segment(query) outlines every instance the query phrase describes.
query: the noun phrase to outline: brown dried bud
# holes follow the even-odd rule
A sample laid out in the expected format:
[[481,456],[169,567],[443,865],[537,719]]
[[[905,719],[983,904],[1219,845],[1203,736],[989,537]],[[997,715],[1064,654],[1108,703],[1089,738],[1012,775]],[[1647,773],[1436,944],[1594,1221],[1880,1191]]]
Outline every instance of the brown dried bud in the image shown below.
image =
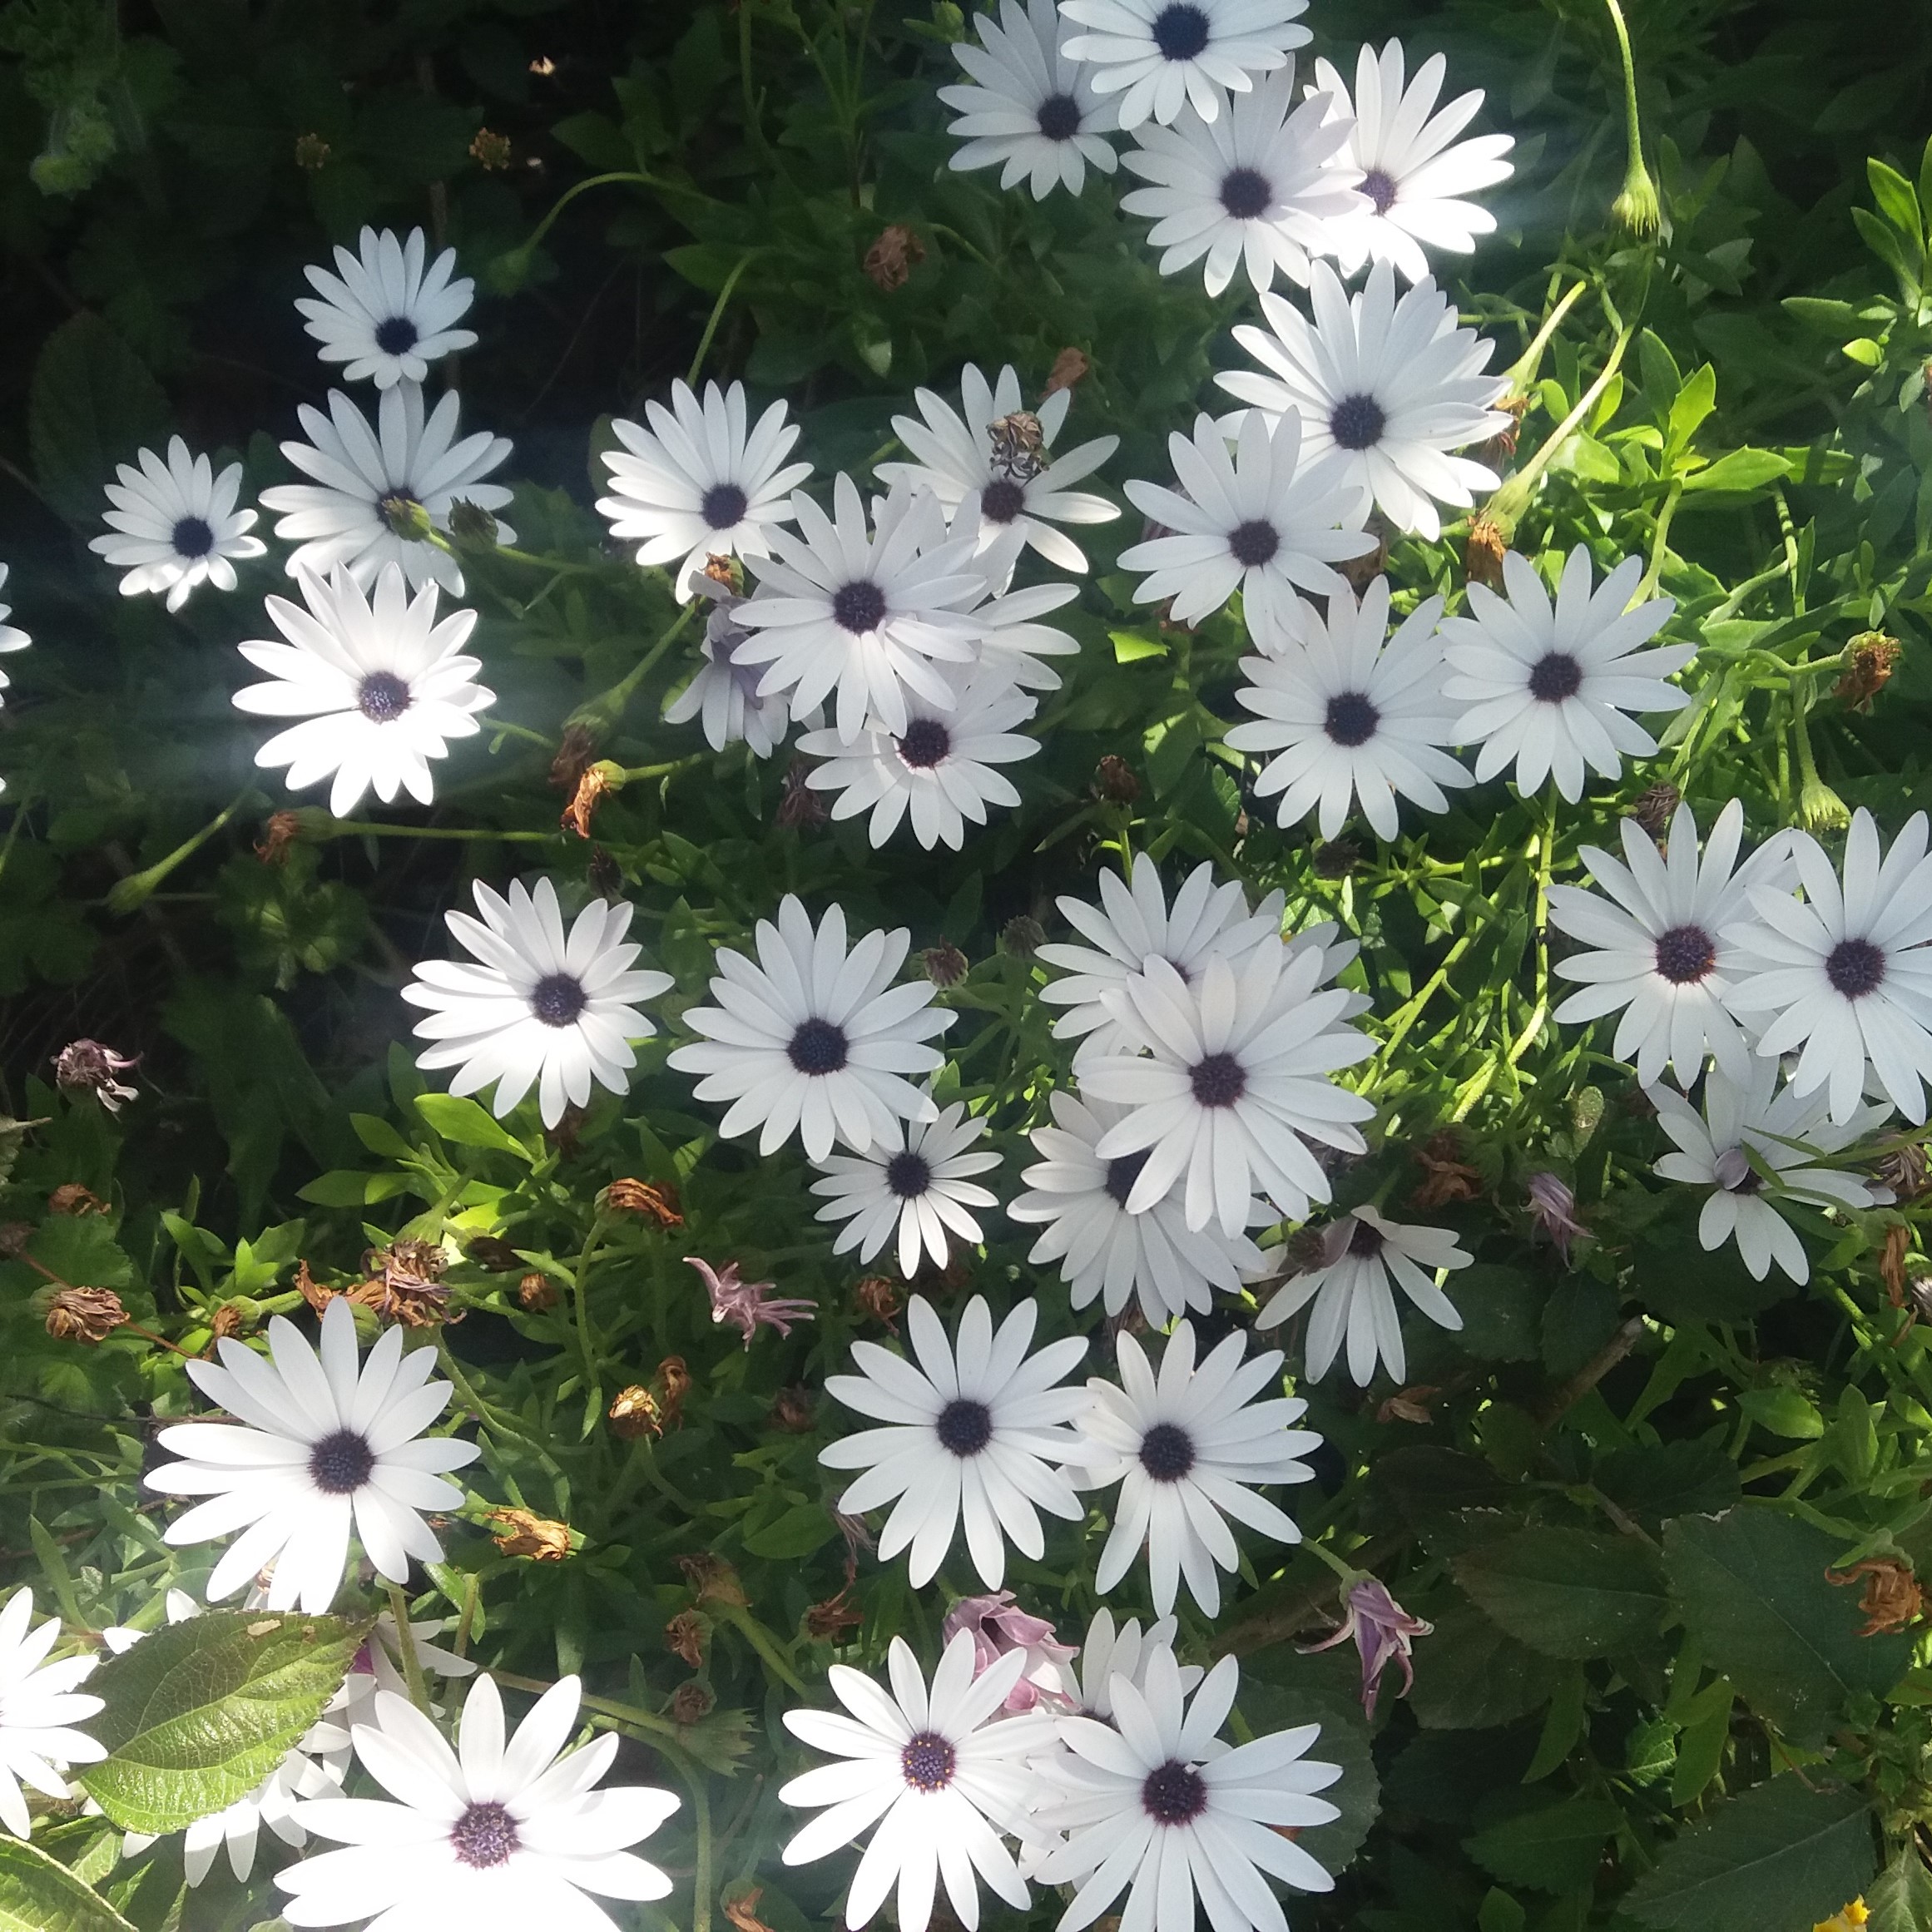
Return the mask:
[[1362,858],[1361,848],[1355,841],[1345,838],[1330,841],[1318,842],[1313,849],[1310,857],[1311,868],[1318,877],[1333,880],[1347,877],[1359,867]]
[[610,852],[600,847],[593,847],[588,869],[589,883],[600,897],[614,903],[623,896],[624,876],[622,867]]
[[663,1627],[666,1647],[694,1670],[701,1667],[703,1660],[703,1646],[710,1630],[709,1620],[694,1609],[685,1609],[676,1615]]
[[1925,1146],[1916,1141],[1901,1140],[1883,1150],[1875,1165],[1875,1176],[1902,1202],[1917,1198],[1925,1189],[1928,1175],[1928,1161]]
[[523,1264],[517,1251],[508,1241],[496,1236],[480,1235],[469,1238],[465,1248],[466,1257],[473,1263],[492,1272],[508,1272],[521,1269]]
[[1477,1199],[1484,1191],[1479,1172],[1460,1158],[1462,1142],[1454,1129],[1444,1129],[1412,1151],[1413,1158],[1423,1172],[1424,1180],[1409,1197],[1411,1205],[1419,1209],[1435,1208],[1457,1201]]
[[1096,770],[1095,785],[1099,795],[1110,802],[1130,805],[1140,798],[1142,788],[1140,778],[1125,760],[1117,755],[1108,754],[1102,756]]
[[597,743],[593,733],[582,724],[567,726],[550,769],[548,782],[552,788],[568,795],[575,795],[585,769],[596,759]]
[[869,249],[863,260],[864,273],[882,292],[891,293],[906,284],[912,270],[925,260],[926,249],[913,230],[905,225],[894,223],[884,230]]
[[0,1260],[10,1260],[17,1258],[24,1252],[35,1231],[32,1223],[17,1221],[0,1224]]
[[1321,1266],[1326,1259],[1327,1230],[1325,1226],[1304,1226],[1290,1236],[1276,1251],[1281,1258],[1281,1274],[1284,1278]]
[[116,1328],[127,1323],[131,1319],[117,1295],[112,1290],[97,1287],[64,1286],[57,1290],[46,1302],[45,1330],[52,1339],[96,1345]]
[[1045,929],[1039,921],[1028,914],[1019,914],[1008,920],[1001,931],[1001,944],[1007,952],[1022,960],[1031,960],[1046,939]]
[[1497,588],[1503,582],[1503,561],[1508,550],[1508,542],[1500,523],[1486,513],[1479,512],[1471,521],[1465,542],[1465,572],[1468,582]]
[[710,1603],[740,1608],[750,1602],[735,1569],[722,1558],[710,1552],[681,1556],[677,1560],[688,1581],[700,1605]]
[[846,1592],[842,1589],[836,1596],[809,1607],[803,1619],[807,1633],[816,1641],[837,1642],[845,1630],[858,1627],[864,1621],[862,1612],[845,1602]]
[[648,1435],[661,1435],[662,1429],[655,1401],[649,1390],[641,1385],[631,1385],[617,1393],[607,1412],[607,1419],[614,1433],[622,1439],[632,1440]]
[[108,1213],[108,1205],[81,1182],[67,1182],[55,1188],[48,1197],[48,1207],[52,1213],[75,1217]]
[[1092,366],[1089,358],[1079,348],[1069,346],[1059,351],[1055,359],[1044,388],[1043,396],[1050,396],[1063,390],[1072,389],[1090,373]]
[[820,825],[827,822],[830,808],[822,794],[810,786],[808,780],[814,765],[804,756],[795,756],[782,780],[780,800],[775,815],[778,825],[796,829]]
[[773,1932],[771,1929],[756,1916],[756,1908],[762,1898],[763,1887],[746,1884],[740,1891],[727,1894],[721,1901],[725,1915],[737,1932]]
[[588,765],[580,776],[576,790],[560,817],[560,827],[587,840],[591,836],[592,822],[598,803],[611,788],[604,760]]
[[509,168],[512,156],[512,145],[508,137],[485,128],[479,128],[469,146],[469,155],[485,171],[498,171]]
[[702,573],[708,580],[723,587],[735,597],[742,594],[745,582],[743,567],[735,555],[715,553],[707,554]]
[[1911,1243],[1911,1230],[1902,1221],[1887,1226],[1878,1262],[1879,1271],[1892,1306],[1903,1307],[1906,1282],[1906,1261]]
[[1522,422],[1532,404],[1532,399],[1525,394],[1506,398],[1499,406],[1510,416],[1511,420],[1482,447],[1476,459],[1488,467],[1499,469],[1516,453]]
[[1377,1410],[1377,1420],[1385,1424],[1398,1419],[1415,1424],[1426,1424],[1431,1420],[1429,1400],[1440,1391],[1433,1385],[1417,1385],[1399,1390],[1383,1401]]
[[648,1219],[658,1227],[666,1230],[683,1225],[676,1187],[669,1182],[649,1183],[633,1178],[622,1178],[612,1181],[598,1196],[600,1204],[613,1211],[637,1215]]
[[889,1331],[897,1333],[895,1318],[900,1306],[894,1285],[888,1276],[873,1275],[862,1278],[856,1286],[855,1292],[859,1305],[868,1314],[885,1325]]
[[1854,637],[1845,646],[1841,658],[1846,668],[1831,694],[1854,711],[1870,712],[1873,701],[1890,680],[1903,648],[1896,639],[1877,632],[1867,632]]
[[715,1696],[708,1688],[696,1682],[688,1682],[679,1687],[673,1695],[670,1707],[670,1716],[681,1726],[696,1724],[711,1713],[716,1704]]
[[810,1432],[814,1426],[814,1405],[810,1390],[801,1386],[781,1388],[775,1397],[770,1413],[770,1421],[773,1427],[785,1433],[802,1434]]
[[948,988],[961,983],[969,971],[969,961],[959,949],[946,941],[939,945],[925,950],[921,955],[921,965],[929,982],[939,988]]
[[1647,788],[1632,804],[1629,814],[1653,840],[1662,838],[1682,799],[1678,787],[1665,780]]
[[1391,527],[1379,512],[1372,512],[1364,528],[1365,532],[1377,539],[1375,547],[1363,556],[1343,561],[1336,567],[1359,597],[1386,569],[1392,533]]
[[216,1309],[211,1325],[212,1336],[217,1340],[232,1337],[240,1334],[245,1325],[245,1318],[244,1310],[235,1302],[225,1301]]
[[1924,1612],[1923,1593],[1910,1563],[1891,1557],[1871,1557],[1858,1561],[1842,1572],[1828,1568],[1825,1573],[1829,1583],[1844,1588],[1864,1579],[1859,1608],[1868,1621],[1860,1635],[1868,1637],[1900,1630],[1916,1622]]
[[669,1429],[681,1427],[683,1402],[693,1383],[684,1357],[671,1354],[661,1361],[652,1381],[652,1391],[656,1400],[661,1429]]
[[292,810],[274,812],[264,824],[262,838],[255,844],[254,850],[259,860],[266,864],[285,864],[289,850],[300,836],[301,821]]
[[294,145],[294,157],[296,166],[305,171],[317,172],[326,165],[333,153],[330,144],[318,133],[306,132],[297,136]]
[[547,1276],[538,1271],[532,1271],[522,1276],[518,1286],[518,1297],[520,1305],[528,1312],[542,1312],[554,1308],[558,1302],[558,1291]]
[[305,1259],[298,1260],[295,1285],[305,1302],[319,1315],[336,1295],[336,1290],[315,1282]]
[[499,1554],[527,1558],[534,1562],[553,1563],[565,1560],[572,1553],[572,1533],[565,1523],[542,1518],[526,1509],[499,1506],[486,1512],[487,1519],[501,1526],[491,1532]]
[[425,1328],[453,1319],[448,1310],[448,1290],[439,1283],[448,1259],[439,1243],[402,1239],[385,1248],[366,1251],[362,1261],[367,1278],[347,1291],[347,1300],[370,1309],[379,1319],[395,1321],[411,1328]]

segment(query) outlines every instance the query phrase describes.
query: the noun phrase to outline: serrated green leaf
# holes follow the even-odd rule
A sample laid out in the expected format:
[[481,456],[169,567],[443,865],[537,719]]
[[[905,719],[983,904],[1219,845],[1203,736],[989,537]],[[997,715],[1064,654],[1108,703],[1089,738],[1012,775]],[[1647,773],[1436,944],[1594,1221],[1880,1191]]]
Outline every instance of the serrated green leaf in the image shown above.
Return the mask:
[[32,1844],[0,1834],[0,1932],[135,1932],[129,1921],[68,1869]]
[[1453,1601],[1439,1613],[1432,1612],[1435,1631],[1416,1653],[1416,1682],[1409,1701],[1419,1722],[1428,1730],[1473,1730],[1503,1725],[1543,1707],[1558,1683],[1559,1667],[1547,1657],[1516,1642],[1474,1607]]
[[1553,1893],[1581,1891],[1590,1886],[1607,1840],[1623,1823],[1620,1807],[1604,1799],[1571,1798],[1557,1804],[1522,1813],[1466,1839],[1465,1847],[1481,1866],[1506,1884]]
[[1908,1844],[1864,1893],[1869,1915],[1868,1932],[1932,1932],[1932,1874],[1915,1847]]
[[1575,1659],[1610,1654],[1654,1634],[1668,1603],[1662,1568],[1647,1548],[1633,1538],[1603,1537],[1583,1530],[1531,1527],[1465,1553],[1453,1563],[1457,1581],[1491,1619],[1518,1641],[1548,1656]]
[[472,1098],[438,1092],[419,1094],[414,1103],[424,1120],[443,1138],[458,1145],[513,1153],[528,1165],[532,1157],[528,1149],[503,1127],[486,1109]]

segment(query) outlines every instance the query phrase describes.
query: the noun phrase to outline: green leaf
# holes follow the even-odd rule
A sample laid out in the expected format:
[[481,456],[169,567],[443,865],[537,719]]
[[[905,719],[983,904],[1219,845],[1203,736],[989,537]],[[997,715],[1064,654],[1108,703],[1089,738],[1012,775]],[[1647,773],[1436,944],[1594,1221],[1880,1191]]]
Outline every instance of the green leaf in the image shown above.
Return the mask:
[[1440,1612],[1430,1612],[1436,1628],[1415,1656],[1416,1681],[1409,1702],[1419,1725],[1432,1730],[1475,1730],[1507,1724],[1543,1707],[1558,1685],[1560,1667],[1546,1657],[1516,1642],[1474,1608],[1452,1601]]
[[359,1206],[387,1199],[405,1190],[409,1177],[395,1173],[334,1170],[316,1177],[297,1191],[299,1198],[316,1205],[334,1207]]
[[1667,420],[1671,443],[1680,448],[1688,444],[1697,429],[1717,407],[1717,379],[1713,366],[1707,362],[1694,372],[1685,382],[1671,404]]
[[1877,207],[1889,222],[1913,243],[1922,245],[1924,239],[1920,211],[1915,190],[1906,178],[1882,161],[1872,156],[1866,161],[1867,173]]
[[778,1560],[801,1558],[822,1546],[839,1533],[835,1523],[825,1507],[814,1503],[794,1507],[760,1529],[746,1536],[744,1547],[754,1556]]
[[1504,1883],[1555,1894],[1588,1890],[1595,1875],[1605,1842],[1624,1822],[1621,1808],[1605,1799],[1573,1798],[1518,1815],[1466,1839],[1465,1847],[1479,1865]]
[[1784,297],[1781,306],[1805,325],[1827,334],[1838,335],[1856,328],[1860,317],[1855,305],[1841,300],[1803,296]]
[[1801,1743],[1820,1739],[1854,1694],[1882,1695],[1896,1683],[1909,1664],[1911,1640],[1898,1635],[1863,1637],[1855,1593],[1829,1583],[1825,1573],[1840,1554],[1838,1543],[1823,1530],[1767,1508],[1743,1505],[1719,1518],[1682,1517],[1666,1526],[1665,1563],[1680,1611],[1710,1667],[1727,1675],[1749,1705]]
[[1525,1271],[1479,1261],[1459,1272],[1454,1284],[1454,1299],[1464,1318],[1464,1327],[1449,1339],[1467,1354],[1484,1360],[1528,1360],[1540,1354],[1543,1290]]
[[513,1153],[528,1165],[532,1158],[529,1150],[501,1126],[488,1111],[473,1099],[436,1092],[418,1095],[414,1104],[425,1122],[442,1137],[457,1145]]
[[1815,1439],[1823,1435],[1825,1424],[1816,1407],[1800,1391],[1786,1385],[1741,1390],[1737,1397],[1738,1407],[1754,1421],[1776,1435],[1791,1440]]
[[1906,1845],[1865,1892],[1869,1915],[1869,1932],[1932,1932],[1932,1873],[1913,1845]]
[[1717,1808],[1707,1820],[1663,1848],[1656,1866],[1642,1876],[1622,1904],[1625,1914],[1665,1932],[1796,1932],[1831,1915],[1861,1893],[1876,1870],[1871,1813],[1855,1791],[1811,1789],[1794,1775],[1772,1780]]
[[367,1622],[242,1612],[212,1612],[156,1631],[121,1656],[106,1661],[89,1680],[89,1690],[107,1705],[89,1728],[111,1755],[75,1775],[114,1825],[151,1835],[173,1831],[238,1801],[276,1767],[312,1724],[344,1678],[368,1627]]
[[1718,492],[1740,493],[1755,491],[1791,474],[1791,465],[1784,456],[1771,449],[1744,448],[1729,452],[1684,480],[1686,493]]
[[1717,1442],[1677,1439],[1655,1446],[1619,1449],[1605,1457],[1595,1472],[1596,1486],[1628,1513],[1657,1521],[1688,1513],[1717,1514],[1739,1500],[1740,1480],[1737,1466]]
[[0,1834],[0,1932],[135,1932],[130,1922],[67,1868],[32,1844]]
[[171,414],[166,397],[146,366],[107,323],[92,312],[82,312],[64,323],[47,339],[33,369],[28,404],[28,435],[36,476],[50,504],[72,523],[97,527],[107,501],[103,493],[117,461],[131,458],[141,446],[161,441]]
[[1633,1538],[1602,1537],[1583,1530],[1531,1527],[1464,1553],[1453,1565],[1458,1583],[1496,1623],[1517,1640],[1549,1656],[1579,1659],[1616,1652],[1655,1633],[1668,1602],[1662,1568],[1647,1548]]

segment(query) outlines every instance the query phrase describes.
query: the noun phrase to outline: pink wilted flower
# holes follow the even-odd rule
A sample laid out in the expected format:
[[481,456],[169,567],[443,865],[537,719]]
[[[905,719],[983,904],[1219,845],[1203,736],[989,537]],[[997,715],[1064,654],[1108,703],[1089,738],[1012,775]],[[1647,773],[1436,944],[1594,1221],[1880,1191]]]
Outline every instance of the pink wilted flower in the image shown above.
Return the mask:
[[1570,1242],[1588,1233],[1585,1226],[1576,1217],[1574,1193],[1556,1174],[1545,1171],[1530,1176],[1526,1183],[1533,1226],[1549,1236],[1566,1266],[1570,1262]]
[[93,1092],[105,1109],[116,1113],[122,1103],[137,1097],[137,1088],[117,1081],[114,1077],[136,1066],[139,1059],[122,1057],[111,1048],[93,1039],[82,1038],[67,1044],[54,1059],[57,1084],[66,1090]]
[[744,1282],[736,1261],[727,1262],[721,1272],[701,1257],[687,1256],[683,1259],[698,1271],[706,1285],[715,1324],[729,1322],[741,1328],[747,1350],[760,1324],[772,1326],[782,1336],[789,1336],[792,1322],[813,1320],[817,1305],[814,1300],[770,1296],[765,1292],[775,1285],[770,1281]]
[[942,1644],[948,1643],[962,1629],[973,1633],[975,1677],[1012,1650],[1024,1650],[1028,1654],[1027,1667],[1008,1695],[1002,1708],[1010,1714],[1033,1710],[1043,1692],[1059,1697],[1063,1679],[1058,1666],[1077,1656],[1077,1647],[1058,1642],[1053,1622],[1018,1609],[1013,1592],[1001,1591],[962,1598],[943,1620]]
[[1432,1633],[1433,1625],[1406,1612],[1378,1578],[1364,1575],[1350,1586],[1345,1595],[1345,1618],[1340,1627],[1322,1642],[1301,1647],[1309,1653],[1326,1650],[1352,1638],[1360,1650],[1362,1666],[1362,1702],[1366,1716],[1373,1719],[1378,1697],[1380,1677],[1392,1661],[1399,1662],[1404,1679],[1400,1694],[1406,1696],[1413,1687],[1412,1639]]

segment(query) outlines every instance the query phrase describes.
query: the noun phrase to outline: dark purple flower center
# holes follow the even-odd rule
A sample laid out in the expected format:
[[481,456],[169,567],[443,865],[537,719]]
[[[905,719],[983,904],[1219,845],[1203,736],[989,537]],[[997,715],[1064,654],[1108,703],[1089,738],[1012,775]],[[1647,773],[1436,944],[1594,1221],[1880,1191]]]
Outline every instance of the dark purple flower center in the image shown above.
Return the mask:
[[957,1397],[944,1407],[936,1419],[935,1432],[941,1446],[957,1457],[964,1459],[979,1454],[989,1444],[993,1429],[991,1412],[983,1402]]
[[746,492],[735,483],[720,483],[711,486],[706,491],[701,502],[700,512],[709,528],[716,532],[733,528],[743,520],[748,508],[748,498]]
[[1655,963],[1657,973],[1672,985],[1691,985],[1701,981],[1712,971],[1716,961],[1715,943],[1702,927],[1688,924],[1672,927],[1658,936],[1655,943]]
[[1023,486],[1011,477],[997,477],[988,483],[981,493],[981,510],[983,518],[986,522],[1002,526],[1011,523],[1023,510],[1027,503]]
[[1848,998],[1856,1000],[1876,992],[1883,985],[1886,973],[1885,956],[1880,948],[1866,939],[1852,938],[1841,940],[1825,959],[1825,974],[1832,988]]
[[842,1028],[820,1018],[806,1018],[795,1030],[787,1048],[788,1058],[795,1070],[808,1076],[824,1077],[844,1069],[848,1059],[848,1040]]
[[832,600],[832,615],[838,626],[857,636],[876,630],[888,612],[884,593],[873,580],[861,579],[845,584],[835,592]]
[[1583,682],[1582,668],[1576,658],[1566,652],[1552,651],[1541,657],[1531,669],[1527,689],[1533,699],[1548,703],[1561,703],[1578,695]]
[[1151,1150],[1143,1150],[1111,1159],[1107,1164],[1104,1188],[1109,1196],[1124,1209],[1134,1186],[1150,1156]]
[[1037,111],[1037,123],[1039,133],[1049,141],[1061,141],[1071,139],[1081,131],[1082,114],[1077,101],[1070,95],[1055,94],[1042,101]]
[[939,720],[928,717],[915,717],[909,721],[906,732],[894,741],[903,763],[916,770],[930,770],[947,756],[951,746],[949,728]]
[[885,1184],[891,1193],[903,1200],[915,1199],[928,1191],[933,1178],[930,1165],[922,1155],[911,1150],[903,1150],[892,1156],[884,1167]]
[[1152,37],[1160,54],[1170,61],[1195,60],[1206,47],[1210,37],[1210,22],[1201,8],[1193,4],[1177,3],[1164,7],[1152,23]]
[[171,534],[171,546],[178,556],[197,558],[206,556],[214,547],[214,534],[210,524],[200,516],[188,515],[176,521]]
[[947,1787],[954,1775],[957,1760],[954,1746],[944,1738],[928,1731],[915,1735],[901,1750],[902,1774],[908,1786],[924,1792],[936,1792]]
[[555,973],[540,979],[532,991],[529,1002],[533,1016],[547,1027],[560,1028],[573,1024],[588,1005],[587,996],[580,980],[569,973]]
[[365,677],[357,692],[357,707],[368,719],[379,723],[394,721],[409,708],[412,696],[407,682],[391,671],[376,671]]
[[1148,1775],[1142,1786],[1142,1804],[1147,1813],[1160,1825],[1175,1827],[1191,1822],[1206,1809],[1207,1795],[1205,1782],[1193,1766],[1172,1760]]
[[1173,1423],[1157,1423],[1144,1433],[1138,1455],[1145,1473],[1156,1482],[1172,1484],[1186,1477],[1195,1465],[1196,1454],[1192,1439],[1185,1429]]
[[1397,199],[1397,184],[1387,172],[1380,169],[1368,170],[1360,190],[1370,198],[1377,215],[1385,215]]
[[376,347],[386,355],[401,356],[417,345],[419,337],[416,324],[408,317],[398,315],[388,318],[378,325],[374,332]]
[[503,1806],[494,1801],[472,1804],[466,1808],[450,1828],[449,1840],[459,1863],[473,1869],[489,1869],[506,1864],[520,1845],[515,1821]]
[[1385,1244],[1383,1234],[1370,1222],[1359,1219],[1355,1222],[1350,1239],[1348,1251],[1352,1256],[1372,1259],[1380,1256]]
[[1258,219],[1266,213],[1273,199],[1273,189],[1269,179],[1253,168],[1241,166],[1230,171],[1221,182],[1220,197],[1226,213],[1235,220],[1247,220]]
[[1380,723],[1380,710],[1364,692],[1345,692],[1330,699],[1325,719],[1325,731],[1333,742],[1345,748],[1356,748],[1368,742],[1375,735]]
[[1229,547],[1236,561],[1246,569],[1266,565],[1274,558],[1281,547],[1281,533],[1273,523],[1261,518],[1242,523],[1228,536]]
[[323,1438],[311,1446],[308,1470],[317,1488],[329,1494],[349,1494],[364,1486],[375,1468],[375,1458],[365,1437],[359,1432],[343,1429]]
[[1240,1062],[1229,1053],[1221,1053],[1208,1055],[1191,1069],[1190,1078],[1192,1094],[1201,1107],[1214,1108],[1231,1107],[1246,1092],[1246,1077]]
[[1330,431],[1339,447],[1353,452],[1365,449],[1375,444],[1384,434],[1387,420],[1384,409],[1374,397],[1363,392],[1340,398],[1331,412]]

